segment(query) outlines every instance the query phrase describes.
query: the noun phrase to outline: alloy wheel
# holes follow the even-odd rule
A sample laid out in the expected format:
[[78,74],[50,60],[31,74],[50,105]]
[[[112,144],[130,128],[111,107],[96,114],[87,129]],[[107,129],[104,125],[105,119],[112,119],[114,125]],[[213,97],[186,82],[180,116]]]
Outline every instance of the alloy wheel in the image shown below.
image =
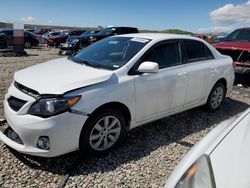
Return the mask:
[[119,137],[121,133],[122,128],[121,127],[121,123],[119,119],[117,117],[113,116],[104,116],[106,117],[102,117],[93,127],[90,134],[89,139],[90,146],[95,150],[98,151],[104,151],[110,148],[115,144]]
[[214,109],[218,108],[220,105],[223,99],[224,95],[224,91],[222,87],[217,87],[214,91],[211,98],[211,107]]

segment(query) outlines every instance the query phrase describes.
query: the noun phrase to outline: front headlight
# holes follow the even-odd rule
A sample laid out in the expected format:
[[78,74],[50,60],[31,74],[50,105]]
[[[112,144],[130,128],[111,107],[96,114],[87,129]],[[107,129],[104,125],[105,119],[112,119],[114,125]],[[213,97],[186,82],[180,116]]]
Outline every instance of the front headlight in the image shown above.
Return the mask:
[[28,111],[28,114],[34,115],[42,117],[48,117],[60,114],[67,111],[73,106],[80,100],[81,96],[77,96],[73,97],[68,97],[50,98],[42,98],[40,99],[32,105]]
[[181,179],[178,182],[175,187],[176,188],[216,188],[214,178],[210,161],[209,157],[206,155],[202,155],[185,173]]

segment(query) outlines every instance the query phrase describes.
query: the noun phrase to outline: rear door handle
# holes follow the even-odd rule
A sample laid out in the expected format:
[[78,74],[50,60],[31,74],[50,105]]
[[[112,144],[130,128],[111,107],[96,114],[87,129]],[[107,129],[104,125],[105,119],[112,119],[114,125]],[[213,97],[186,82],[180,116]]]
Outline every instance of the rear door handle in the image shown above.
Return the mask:
[[183,72],[176,75],[179,77],[185,77],[187,74],[187,72]]
[[218,67],[216,65],[212,65],[211,67],[212,69],[216,69]]

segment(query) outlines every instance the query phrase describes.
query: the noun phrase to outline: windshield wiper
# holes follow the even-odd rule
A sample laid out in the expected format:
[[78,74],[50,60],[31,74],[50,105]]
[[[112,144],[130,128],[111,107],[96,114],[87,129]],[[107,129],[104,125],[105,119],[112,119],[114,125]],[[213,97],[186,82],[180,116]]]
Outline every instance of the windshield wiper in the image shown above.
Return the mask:
[[88,66],[90,66],[96,68],[100,68],[100,65],[96,64],[93,64],[85,60],[83,60],[79,62],[82,63]]
[[72,57],[71,59],[75,62],[81,64],[86,64],[84,65],[90,66],[96,68],[101,68],[101,66],[97,64],[90,63],[89,61],[85,60],[81,60],[77,58]]

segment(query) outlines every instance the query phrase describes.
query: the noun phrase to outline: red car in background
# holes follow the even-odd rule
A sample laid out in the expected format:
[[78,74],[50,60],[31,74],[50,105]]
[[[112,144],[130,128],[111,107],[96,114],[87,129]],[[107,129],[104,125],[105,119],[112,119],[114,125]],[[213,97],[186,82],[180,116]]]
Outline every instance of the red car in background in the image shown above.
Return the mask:
[[239,74],[243,74],[250,73],[250,27],[248,28],[241,28],[236,30],[231,33],[220,42],[216,44],[214,44],[214,47],[220,52],[225,55],[227,55],[231,56],[234,62],[235,72],[235,73]]
[[62,32],[58,35],[49,37],[45,40],[47,40],[47,43],[49,46],[53,46],[58,47],[61,43],[65,43],[68,37],[71,36],[76,35],[80,35],[86,31],[87,30],[74,30],[72,31],[64,31]]

